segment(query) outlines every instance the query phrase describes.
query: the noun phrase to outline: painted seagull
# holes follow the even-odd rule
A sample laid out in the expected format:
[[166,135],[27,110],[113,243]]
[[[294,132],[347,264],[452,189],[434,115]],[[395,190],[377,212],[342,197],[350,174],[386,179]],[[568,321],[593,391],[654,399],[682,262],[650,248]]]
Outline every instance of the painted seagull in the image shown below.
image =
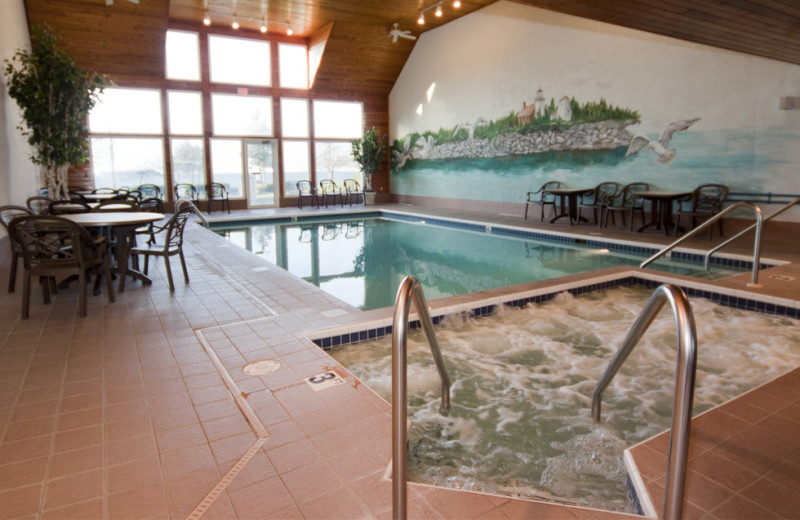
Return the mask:
[[657,141],[650,139],[643,135],[637,135],[631,140],[625,158],[635,154],[641,149],[646,147],[653,151],[658,157],[659,162],[669,164],[675,155],[675,150],[667,148],[671,140],[674,133],[686,130],[701,118],[690,119],[673,122],[668,125]]

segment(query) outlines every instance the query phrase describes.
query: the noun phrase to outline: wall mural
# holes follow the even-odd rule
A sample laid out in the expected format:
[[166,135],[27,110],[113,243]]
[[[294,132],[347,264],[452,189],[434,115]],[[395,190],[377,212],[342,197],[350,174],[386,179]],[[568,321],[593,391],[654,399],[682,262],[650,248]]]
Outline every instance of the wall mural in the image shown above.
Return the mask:
[[[442,198],[442,204],[470,207],[458,200],[521,204],[527,194],[553,179],[575,188],[591,188],[605,181],[649,183],[653,189],[688,190],[705,183],[727,184],[733,193],[797,193],[797,165],[800,158],[798,112],[779,110],[777,100],[800,76],[799,67],[582,20],[502,0],[459,20],[422,35],[390,95],[391,192],[401,197]],[[485,35],[480,46],[468,45],[477,30]],[[512,206],[476,206],[480,209],[516,211]]]

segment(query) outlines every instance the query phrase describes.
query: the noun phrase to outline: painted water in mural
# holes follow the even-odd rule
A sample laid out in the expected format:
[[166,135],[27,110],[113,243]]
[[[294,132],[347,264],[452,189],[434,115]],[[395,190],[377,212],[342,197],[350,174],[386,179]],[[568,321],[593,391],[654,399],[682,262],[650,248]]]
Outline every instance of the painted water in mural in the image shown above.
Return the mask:
[[[569,150],[485,158],[476,158],[407,160],[400,171],[392,167],[392,191],[399,194],[423,196],[443,196],[455,198],[519,202],[527,191],[533,191],[549,180],[558,180],[574,187],[592,187],[603,181],[615,181],[623,184],[644,180],[649,182],[659,189],[691,189],[702,183],[726,183],[732,191],[757,193],[767,191],[789,193],[797,193],[797,176],[791,160],[792,152],[800,140],[800,133],[760,128],[750,129],[692,131],[679,132],[673,135],[670,148],[675,150],[675,157],[667,164],[660,161],[658,155],[644,149],[627,157],[628,145],[619,146],[611,150]],[[776,179],[782,179],[785,185],[776,185]],[[650,139],[657,140],[659,135],[651,135]]]

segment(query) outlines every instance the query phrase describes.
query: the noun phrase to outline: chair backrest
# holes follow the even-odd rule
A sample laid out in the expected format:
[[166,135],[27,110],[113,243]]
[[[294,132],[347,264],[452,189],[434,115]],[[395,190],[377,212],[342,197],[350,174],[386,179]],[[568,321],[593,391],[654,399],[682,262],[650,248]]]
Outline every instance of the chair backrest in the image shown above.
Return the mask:
[[162,199],[162,192],[160,187],[154,184],[142,184],[137,187],[134,191],[139,192],[139,199],[155,198]]
[[159,213],[163,213],[163,204],[160,198],[148,198],[140,201],[139,204],[139,210],[142,211],[152,212]]
[[729,191],[727,186],[719,184],[705,184],[699,186],[694,190],[692,200],[692,211],[707,211],[713,213],[719,212],[722,208],[723,203],[727,198]]
[[310,181],[306,180],[300,180],[302,181],[297,181],[296,186],[300,195],[307,196],[315,194],[313,187]]
[[196,187],[192,184],[188,183],[179,183],[174,186],[174,192],[176,199],[180,199],[197,200],[197,191]]
[[102,201],[91,210],[95,212],[112,211],[130,212],[139,211],[139,205],[137,202],[128,200],[119,200],[114,199],[110,200]]
[[345,189],[348,194],[355,193],[361,193],[361,189],[360,185],[358,181],[354,179],[344,179],[343,184]]
[[219,183],[211,183],[206,186],[206,191],[208,199],[224,199],[228,197],[227,190],[223,184]]
[[0,223],[7,232],[9,229],[9,223],[14,219],[18,217],[33,215],[32,211],[25,207],[14,205],[4,205],[0,207]]
[[53,215],[58,215],[76,213],[83,213],[90,212],[92,208],[85,202],[69,200],[58,200],[54,201],[50,201],[48,208],[48,214]]
[[545,202],[555,202],[555,196],[549,193],[548,190],[561,188],[563,184],[559,181],[549,181],[544,183],[538,191],[541,192],[540,201]]
[[42,266],[55,268],[64,267],[84,267],[87,260],[95,256],[91,251],[96,251],[96,243],[89,233],[81,226],[69,220],[55,216],[29,215],[13,219],[8,226],[12,239],[22,246],[21,251],[26,269]]
[[320,186],[322,194],[326,194],[330,195],[338,193],[338,189],[336,184],[333,180],[325,179],[320,181]]
[[608,181],[599,184],[595,187],[594,194],[594,204],[612,204],[620,190],[620,183]]
[[637,198],[634,194],[650,190],[650,184],[643,182],[636,182],[625,185],[621,194],[621,206],[630,206],[641,207],[644,203],[643,199]]
[[84,203],[88,202],[86,198],[83,194],[73,191],[69,191],[68,193],[69,197],[69,201]]
[[192,202],[184,201],[179,201],[185,204],[176,205],[176,211],[165,225],[166,235],[164,242],[164,251],[182,248],[184,229],[190,215],[198,211]]
[[26,201],[26,206],[35,214],[43,215],[48,213],[49,205],[51,201],[48,197],[44,196],[35,196],[29,197]]

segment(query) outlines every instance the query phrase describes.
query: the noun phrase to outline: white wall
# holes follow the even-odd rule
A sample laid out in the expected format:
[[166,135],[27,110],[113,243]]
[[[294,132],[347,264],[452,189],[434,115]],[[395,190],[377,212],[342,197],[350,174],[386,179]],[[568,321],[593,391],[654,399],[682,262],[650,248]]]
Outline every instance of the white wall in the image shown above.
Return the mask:
[[[778,110],[781,96],[800,96],[800,66],[719,49],[569,16],[507,1],[501,1],[421,35],[390,95],[390,140],[400,139],[412,132],[434,131],[476,121],[480,117],[494,121],[522,108],[522,102],[532,103],[537,90],[541,87],[548,102],[566,95],[582,103],[604,98],[611,104],[639,111],[642,123],[628,128],[632,133],[656,136],[673,120],[701,117],[682,137],[677,156],[671,165],[661,165],[642,154],[598,174],[620,173],[620,181],[645,180],[665,189],[691,187],[701,182],[719,181],[731,185],[734,191],[800,193],[797,170],[800,159],[800,110]],[[473,189],[472,195],[447,194],[447,171],[438,171],[434,160],[427,166],[392,176],[392,193],[419,196],[434,193],[446,197],[513,202],[551,176],[553,172],[534,172],[524,181],[509,180],[506,190]],[[555,177],[568,183],[589,183],[593,171],[585,167],[581,176],[562,170]],[[443,180],[437,186],[427,180],[437,176]],[[503,175],[496,175],[497,183],[505,182]],[[426,97],[433,85],[433,96]]]
[[[0,204],[14,204],[23,205],[28,197],[38,194],[38,169],[30,161],[30,149],[25,139],[17,128],[21,121],[19,109],[14,101],[8,97],[5,77],[3,74],[0,83]],[[5,68],[4,60],[11,58],[18,48],[31,48],[23,0],[2,0],[2,16],[0,16],[0,60]]]

